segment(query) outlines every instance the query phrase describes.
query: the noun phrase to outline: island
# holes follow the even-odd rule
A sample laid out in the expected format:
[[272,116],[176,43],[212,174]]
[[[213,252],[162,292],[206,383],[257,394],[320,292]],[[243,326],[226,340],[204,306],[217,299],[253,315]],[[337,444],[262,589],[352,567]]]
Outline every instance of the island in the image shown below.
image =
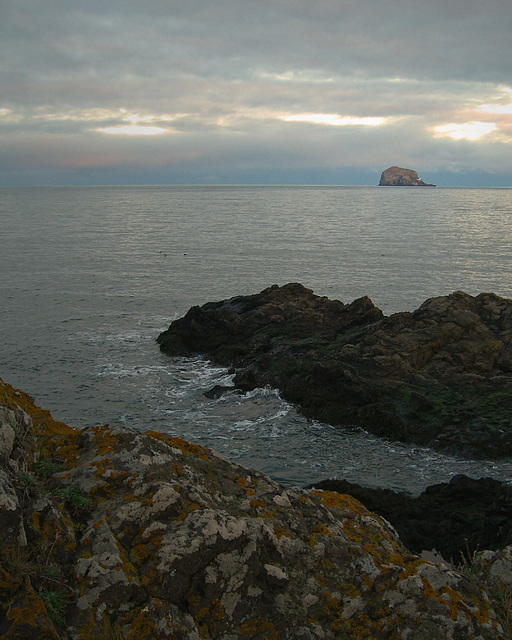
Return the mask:
[[392,166],[382,172],[379,186],[419,186],[434,187],[437,185],[433,184],[425,183],[418,175],[416,171],[411,169],[403,168],[396,166]]

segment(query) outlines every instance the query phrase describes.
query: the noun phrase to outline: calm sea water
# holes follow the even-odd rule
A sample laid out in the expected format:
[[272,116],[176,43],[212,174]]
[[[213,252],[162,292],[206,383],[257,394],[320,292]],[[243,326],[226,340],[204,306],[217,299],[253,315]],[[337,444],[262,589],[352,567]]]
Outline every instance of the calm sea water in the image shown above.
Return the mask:
[[57,418],[77,427],[100,423],[121,423],[137,429],[159,429],[216,449],[230,459],[265,472],[285,485],[301,485],[334,476],[365,484],[415,492],[458,473],[512,479],[512,461],[476,462],[443,456],[428,449],[382,441],[358,429],[344,430],[304,419],[272,389],[210,401],[202,394],[216,383],[230,381],[227,372],[200,359],[172,359],[160,353],[155,341],[158,334],[193,305],[259,291],[268,285],[298,281],[320,294],[348,302],[367,294],[386,314],[416,308],[427,298],[461,289],[473,295],[488,290],[512,298],[512,189],[402,189],[363,187],[61,187],[57,188],[0,188],[0,377],[28,392]]

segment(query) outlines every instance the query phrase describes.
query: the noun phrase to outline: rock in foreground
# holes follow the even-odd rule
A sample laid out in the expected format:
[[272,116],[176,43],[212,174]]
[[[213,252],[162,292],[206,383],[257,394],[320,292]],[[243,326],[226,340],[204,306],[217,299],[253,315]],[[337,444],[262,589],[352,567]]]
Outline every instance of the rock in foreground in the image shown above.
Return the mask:
[[[456,571],[421,560],[404,549],[390,525],[349,496],[331,492],[285,489],[260,474],[229,463],[213,452],[174,437],[105,426],[75,430],[53,420],[49,413],[36,408],[28,397],[0,383],[0,633],[2,638],[39,640],[117,638],[129,640],[190,639],[256,639],[279,640],[352,638],[437,640],[457,638],[487,640],[500,639],[501,629],[485,591],[479,583]],[[487,566],[494,568],[492,553]]]
[[391,523],[408,549],[419,554],[424,550],[434,549],[446,559],[460,562],[462,558],[472,558],[480,549],[497,550],[512,544],[512,485],[489,478],[474,479],[461,475],[453,477],[449,482],[429,486],[417,497],[387,489],[367,488],[342,480],[324,480],[314,485],[318,489],[334,491],[351,495]]
[[395,166],[393,166],[382,172],[379,186],[427,186],[432,187],[436,185],[426,183],[420,178],[415,170],[408,169]]
[[172,355],[205,354],[215,362],[236,367],[235,385],[242,390],[268,385],[280,390],[284,398],[297,404],[306,416],[337,425],[358,425],[380,436],[431,446],[465,456],[512,457],[512,301],[488,293],[474,297],[461,292],[428,300],[418,310],[385,317],[367,297],[348,304],[315,295],[298,283],[281,287],[275,285],[253,296],[242,296],[193,308],[157,338],[162,350]]

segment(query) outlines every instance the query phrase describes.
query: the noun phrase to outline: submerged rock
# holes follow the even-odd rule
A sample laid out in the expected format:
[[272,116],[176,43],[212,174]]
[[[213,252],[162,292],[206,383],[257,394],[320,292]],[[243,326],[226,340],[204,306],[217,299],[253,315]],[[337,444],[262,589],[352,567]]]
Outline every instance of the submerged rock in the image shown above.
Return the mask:
[[160,348],[170,355],[204,354],[215,362],[236,367],[235,386],[244,391],[269,385],[280,390],[284,398],[295,403],[306,416],[337,425],[358,425],[380,436],[430,446],[463,456],[512,457],[512,301],[487,292],[474,297],[462,292],[427,300],[417,311],[400,313],[387,317],[366,297],[348,304],[315,295],[300,284],[289,284],[281,287],[275,285],[255,295],[238,297],[193,308],[158,337]]
[[420,178],[415,170],[408,169],[395,166],[393,166],[382,172],[379,184],[379,186],[424,186],[433,187],[437,185],[426,183]]
[[[152,431],[146,433],[104,425],[78,431],[54,420],[48,412],[40,411],[26,395],[0,383],[1,424],[15,433],[0,462],[0,633],[4,639],[55,639],[122,638],[130,640],[259,638],[276,640],[325,638],[420,639],[436,640],[456,638],[493,640],[501,637],[501,626],[483,585],[457,571],[430,563],[405,550],[392,526],[350,496],[329,491],[284,489],[264,475],[230,463],[213,452],[180,439]],[[486,561],[496,574],[492,553]]]

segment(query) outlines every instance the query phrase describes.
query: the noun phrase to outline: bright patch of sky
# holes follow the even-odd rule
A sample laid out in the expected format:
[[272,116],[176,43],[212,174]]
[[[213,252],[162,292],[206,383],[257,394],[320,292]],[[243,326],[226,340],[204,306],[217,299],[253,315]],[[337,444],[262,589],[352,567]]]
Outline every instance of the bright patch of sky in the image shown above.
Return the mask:
[[125,125],[100,128],[96,131],[103,133],[117,135],[159,135],[165,133],[169,133],[167,129],[161,127],[151,126],[145,126],[133,124],[131,125]]
[[131,123],[127,125],[115,125],[96,129],[98,132],[115,135],[128,135],[132,136],[141,135],[148,136],[164,134],[169,132],[167,128],[156,126],[148,126],[148,124],[157,120],[164,122],[168,122],[174,120],[173,116],[164,115],[159,117],[152,115],[141,116],[137,113],[133,114],[127,114],[126,109],[121,109],[122,113],[127,115],[123,115],[121,119],[125,122]]
[[503,115],[512,115],[512,103],[507,104],[499,104],[495,105],[489,104],[483,105],[477,109],[480,111],[486,113],[498,114]]
[[378,126],[383,124],[386,122],[386,118],[380,117],[367,117],[341,116],[337,114],[324,114],[318,113],[316,114],[304,114],[284,116],[282,119],[288,122],[307,122],[317,124],[322,124],[336,126],[353,126],[357,125],[372,126]]
[[456,140],[466,139],[464,140],[474,141],[478,140],[492,132],[497,130],[498,126],[494,123],[478,122],[468,122],[466,123],[451,123],[435,127],[434,130],[437,134],[445,135]]

